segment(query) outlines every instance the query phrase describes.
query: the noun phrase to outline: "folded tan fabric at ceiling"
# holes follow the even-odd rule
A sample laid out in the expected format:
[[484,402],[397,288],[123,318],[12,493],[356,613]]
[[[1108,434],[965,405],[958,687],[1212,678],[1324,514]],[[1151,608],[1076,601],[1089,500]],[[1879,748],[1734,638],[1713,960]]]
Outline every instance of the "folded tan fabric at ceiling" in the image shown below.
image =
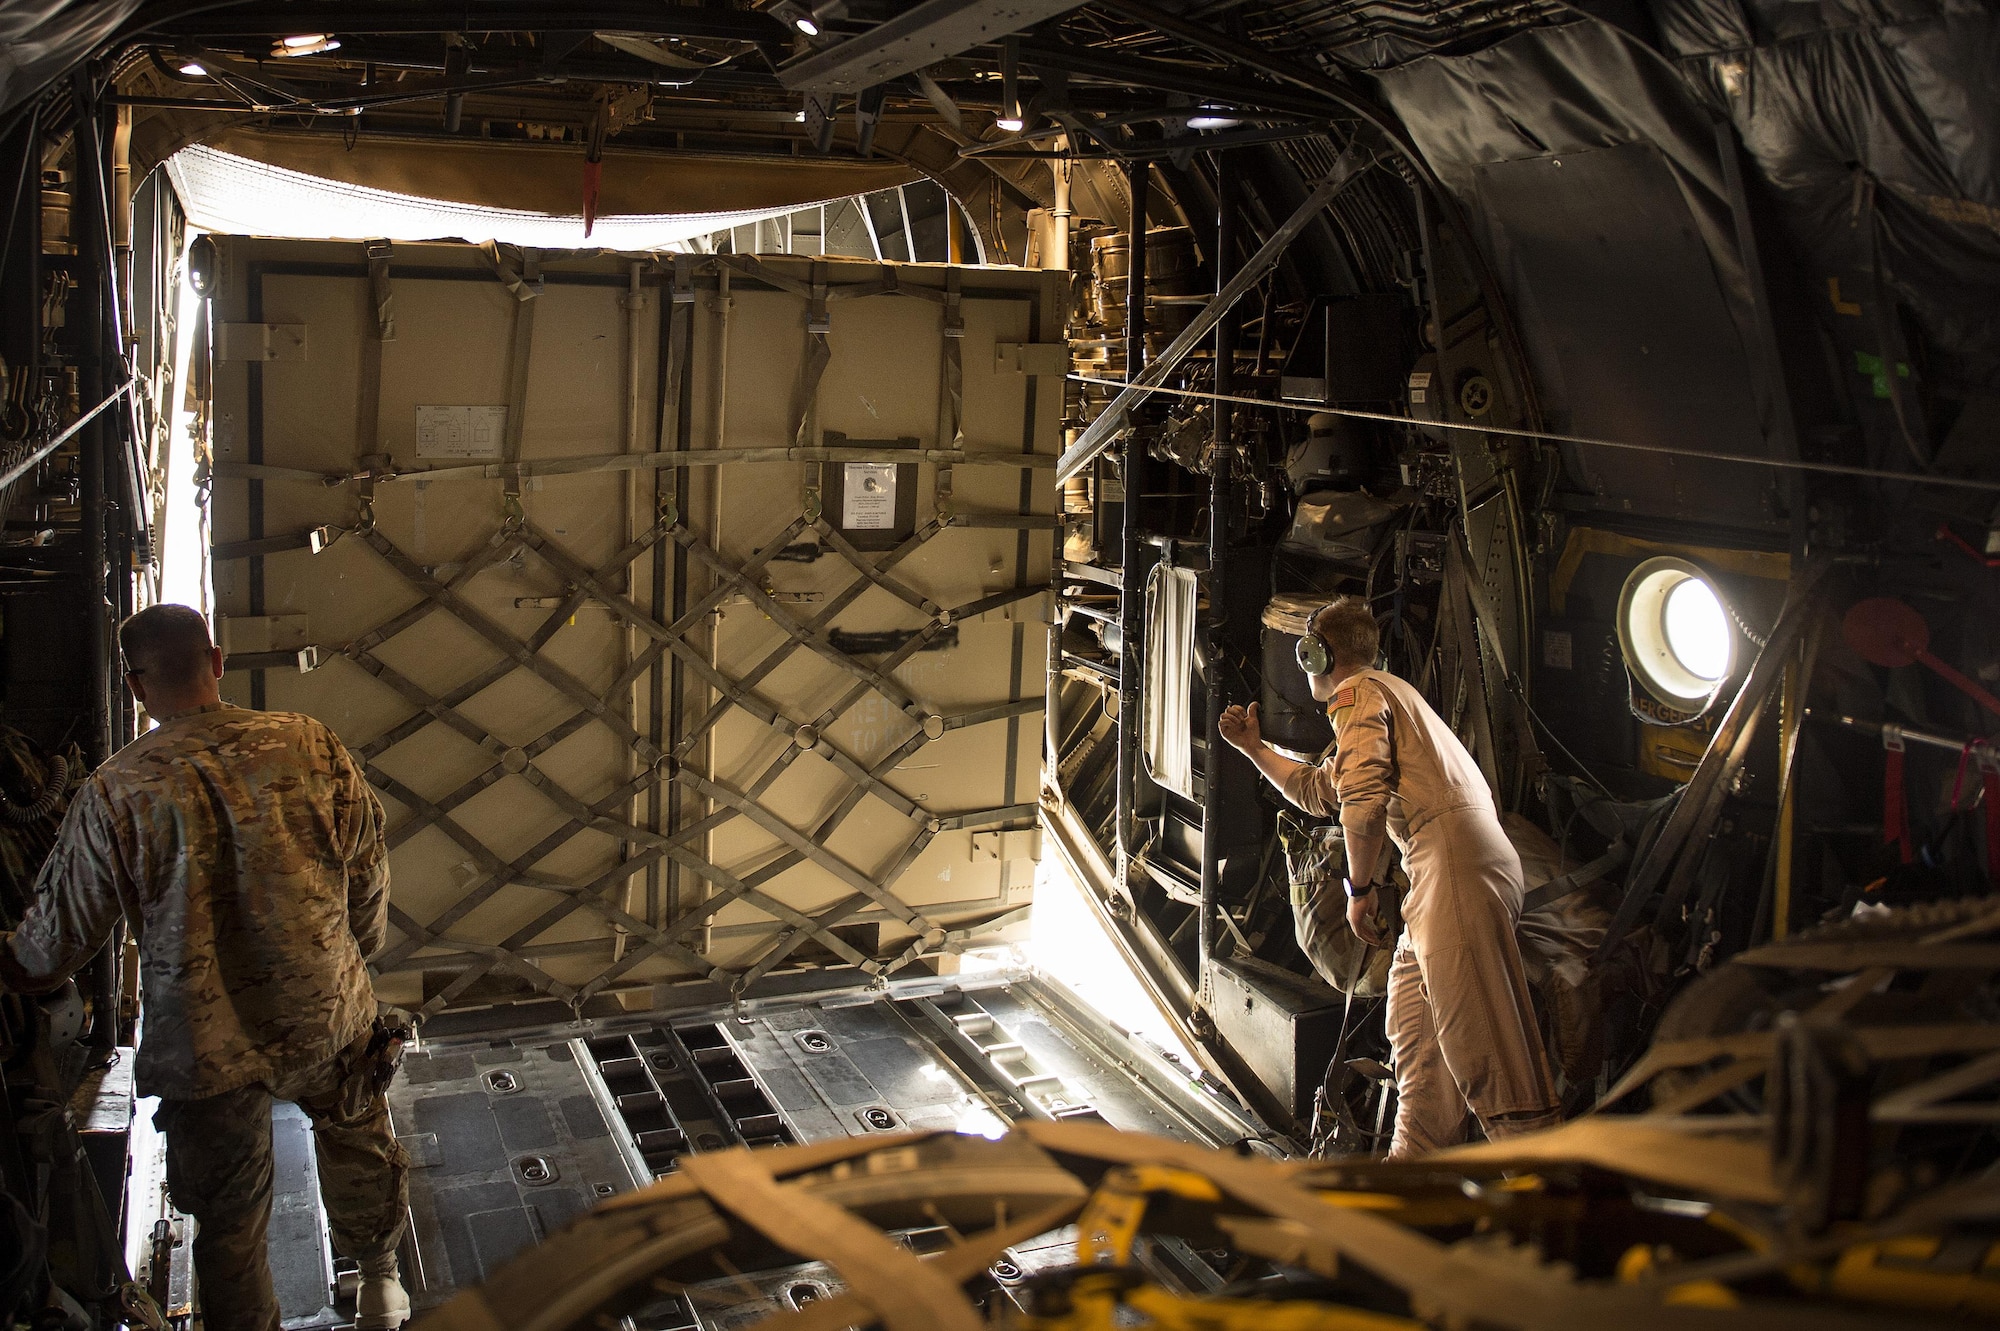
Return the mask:
[[[464,204],[566,216],[579,212],[585,151],[577,145],[364,138],[349,150],[338,137],[229,128],[205,139],[207,147],[262,163],[356,186]],[[889,161],[851,162],[807,159],[647,154],[606,150],[598,215],[740,212],[784,208],[892,187],[916,179],[920,173],[905,164]]]

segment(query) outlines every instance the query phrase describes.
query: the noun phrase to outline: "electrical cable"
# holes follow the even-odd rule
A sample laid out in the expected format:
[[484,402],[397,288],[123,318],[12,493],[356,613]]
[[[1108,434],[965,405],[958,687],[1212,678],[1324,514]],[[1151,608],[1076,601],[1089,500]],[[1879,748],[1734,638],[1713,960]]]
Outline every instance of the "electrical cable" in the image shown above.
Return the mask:
[[1616,798],[1610,789],[1559,737],[1545,719],[1541,717],[1529,702],[1518,681],[1510,676],[1506,681],[1523,707],[1532,723],[1538,726],[1559,751],[1574,765],[1582,779],[1589,782],[1608,798]]
[[[1733,453],[1722,453],[1529,429],[1473,425],[1441,421],[1421,421],[1407,416],[1322,405],[1185,390],[1158,385],[1145,385],[1146,392],[1316,414],[1323,414],[1431,429],[1452,430],[1500,437],[1524,438],[1709,461],[1885,480],[2000,494],[2000,480],[1928,475],[1854,465],[1759,457]],[[1121,387],[1122,381],[1072,374],[1065,377],[1080,382]]]

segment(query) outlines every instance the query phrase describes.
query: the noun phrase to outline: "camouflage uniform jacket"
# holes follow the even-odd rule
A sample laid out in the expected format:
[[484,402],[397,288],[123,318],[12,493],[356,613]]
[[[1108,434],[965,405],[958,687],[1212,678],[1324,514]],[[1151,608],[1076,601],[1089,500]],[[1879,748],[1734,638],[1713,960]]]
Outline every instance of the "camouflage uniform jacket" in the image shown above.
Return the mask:
[[122,914],[141,948],[145,1021],[135,1073],[138,1093],[174,1099],[208,1098],[258,1082],[272,1085],[331,1059],[369,1029],[377,1009],[363,958],[382,946],[387,926],[388,878],[381,806],[343,745],[324,724],[299,714],[250,711],[219,703],[172,715],[103,764],[73,799],[58,840],[37,881],[35,902],[21,926],[0,948],[0,984],[24,993],[52,990],[101,948]]

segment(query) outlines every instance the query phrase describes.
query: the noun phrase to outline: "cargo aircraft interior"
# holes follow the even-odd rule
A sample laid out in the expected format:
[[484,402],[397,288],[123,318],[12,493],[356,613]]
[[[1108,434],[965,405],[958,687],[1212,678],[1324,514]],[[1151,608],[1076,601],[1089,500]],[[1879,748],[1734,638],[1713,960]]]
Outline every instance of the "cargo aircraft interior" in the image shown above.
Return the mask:
[[2000,5],[1968,0],[0,0],[0,1331],[930,1331],[1929,1329],[2000,1321]]

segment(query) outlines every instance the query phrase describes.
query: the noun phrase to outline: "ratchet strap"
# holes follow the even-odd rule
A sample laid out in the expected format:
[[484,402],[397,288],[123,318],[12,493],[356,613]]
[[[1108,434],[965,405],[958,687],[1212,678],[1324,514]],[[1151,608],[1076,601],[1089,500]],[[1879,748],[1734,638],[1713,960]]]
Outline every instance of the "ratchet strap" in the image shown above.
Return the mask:
[[357,412],[357,442],[354,470],[367,476],[360,484],[359,498],[364,510],[372,505],[375,485],[374,472],[388,461],[380,452],[381,385],[386,342],[395,340],[394,295],[391,274],[394,247],[386,238],[366,241],[365,253],[375,314],[370,336],[364,339],[361,352]]
[[835,1266],[853,1294],[892,1331],[982,1331],[983,1323],[957,1283],[843,1208],[799,1188],[778,1183],[764,1163],[749,1151],[691,1155],[681,1161],[680,1172],[690,1178],[715,1204],[788,1251]]

